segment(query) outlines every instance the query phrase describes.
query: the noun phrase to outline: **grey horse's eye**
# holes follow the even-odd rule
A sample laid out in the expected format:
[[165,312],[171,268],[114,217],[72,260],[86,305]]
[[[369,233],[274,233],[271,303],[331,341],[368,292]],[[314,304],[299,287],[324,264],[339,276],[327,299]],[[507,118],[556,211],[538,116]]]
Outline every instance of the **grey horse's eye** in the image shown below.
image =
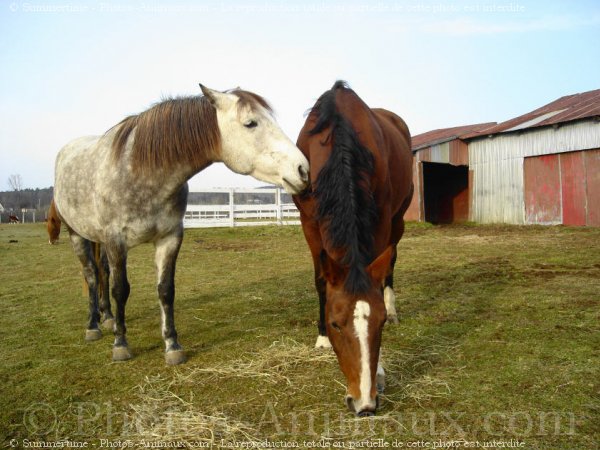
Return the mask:
[[258,125],[257,121],[253,120],[250,120],[243,124],[247,128],[254,128],[258,126]]

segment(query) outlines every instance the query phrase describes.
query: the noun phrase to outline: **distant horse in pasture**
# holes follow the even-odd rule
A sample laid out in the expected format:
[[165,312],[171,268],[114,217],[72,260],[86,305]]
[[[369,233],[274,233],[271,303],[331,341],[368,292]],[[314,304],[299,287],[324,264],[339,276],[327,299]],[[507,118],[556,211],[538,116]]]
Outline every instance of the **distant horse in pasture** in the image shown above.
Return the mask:
[[97,335],[99,318],[97,291],[98,272],[90,244],[95,241],[103,245],[112,277],[112,295],[116,304],[115,337],[112,354],[114,361],[128,360],[132,356],[126,339],[125,308],[130,291],[126,267],[128,250],[140,244],[150,242],[154,244],[158,280],[157,287],[161,310],[162,334],[165,344],[165,359],[168,365],[185,362],[185,354],[178,340],[174,319],[174,278],[176,261],[183,237],[183,221],[188,195],[187,180],[214,162],[221,161],[234,172],[250,175],[260,180],[282,186],[290,195],[304,191],[308,181],[308,161],[277,125],[269,105],[261,96],[240,89],[224,92],[215,91],[200,85],[204,96],[192,96],[166,100],[137,115],[128,117],[101,136],[79,138],[66,145],[58,154],[56,163],[54,199],[61,219],[67,227],[74,250],[80,260],[89,288],[90,315],[86,335]]
[[15,224],[20,223],[20,222],[19,218],[15,215],[9,215],[9,224]]
[[49,237],[49,244],[57,244],[59,240],[60,236],[61,225],[61,221],[55,206],[54,200],[52,200],[48,211],[47,224],[47,229]]
[[411,142],[408,127],[400,117],[384,109],[371,109],[343,82],[339,81],[319,98],[310,112],[296,142],[311,164],[310,190],[293,198],[300,212],[303,231],[313,259],[315,283],[320,305],[319,336],[316,347],[333,347],[348,384],[346,402],[349,408],[359,416],[374,415],[378,403],[377,391],[383,389],[384,373],[378,361],[384,323],[397,321],[393,289],[393,271],[396,258],[396,246],[404,232],[403,216],[411,201],[413,192]]
[[[99,299],[99,311],[101,315],[101,323],[106,329],[113,330],[114,326],[114,317],[111,310],[109,284],[109,268],[106,253],[101,245],[91,241],[91,249],[98,272],[97,295]],[[47,228],[50,244],[57,244],[59,239],[61,228],[61,221],[55,206],[54,200],[52,200],[48,211]],[[95,329],[86,331],[86,340],[91,341],[100,339],[102,336],[100,329]]]

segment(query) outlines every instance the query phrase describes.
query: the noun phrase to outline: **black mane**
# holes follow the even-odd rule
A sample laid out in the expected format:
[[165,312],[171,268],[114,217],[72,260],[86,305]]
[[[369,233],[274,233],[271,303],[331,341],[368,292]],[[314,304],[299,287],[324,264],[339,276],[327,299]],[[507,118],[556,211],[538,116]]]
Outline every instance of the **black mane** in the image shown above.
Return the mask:
[[317,114],[317,121],[310,133],[314,135],[330,126],[330,133],[327,140],[331,142],[332,154],[318,176],[314,193],[318,204],[317,219],[325,223],[328,236],[333,247],[346,250],[342,263],[349,269],[344,288],[350,293],[355,294],[366,293],[370,288],[370,281],[365,269],[373,258],[373,239],[378,216],[377,209],[371,188],[371,179],[374,172],[374,162],[372,152],[361,144],[357,134],[349,120],[340,113],[336,105],[336,94],[338,90],[350,90],[345,82],[337,81],[331,89],[323,94],[317,101],[311,113]]

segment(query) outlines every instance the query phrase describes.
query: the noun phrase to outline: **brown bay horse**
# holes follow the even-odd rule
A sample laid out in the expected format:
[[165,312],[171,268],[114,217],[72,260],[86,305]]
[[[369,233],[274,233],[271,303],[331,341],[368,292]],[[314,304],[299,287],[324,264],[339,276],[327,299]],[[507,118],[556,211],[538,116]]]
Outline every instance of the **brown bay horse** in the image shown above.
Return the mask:
[[393,290],[393,271],[396,258],[396,246],[404,232],[404,217],[413,195],[411,142],[408,128],[403,120],[392,112],[382,109],[371,109],[343,81],[337,81],[330,90],[321,95],[310,112],[298,138],[297,145],[311,163],[309,190],[293,198],[301,214],[302,227],[314,262],[316,289],[319,297],[320,311],[318,347],[333,347],[347,382],[346,404],[359,416],[374,415],[378,403],[377,391],[383,389],[384,373],[378,362],[383,328],[386,321],[397,322]]

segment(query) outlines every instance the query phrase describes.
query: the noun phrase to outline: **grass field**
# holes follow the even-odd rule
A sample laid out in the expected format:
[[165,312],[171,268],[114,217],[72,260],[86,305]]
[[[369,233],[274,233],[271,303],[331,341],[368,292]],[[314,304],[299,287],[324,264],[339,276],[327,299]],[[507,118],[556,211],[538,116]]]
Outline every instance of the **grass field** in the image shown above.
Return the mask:
[[43,225],[0,225],[0,437],[4,446],[17,448],[56,443],[94,448],[205,446],[271,448],[284,445],[311,447],[466,448],[477,446],[537,449],[595,449],[600,441],[600,229],[556,227],[462,226],[439,227],[410,224],[399,248],[396,278],[399,325],[385,327],[382,359],[387,372],[387,387],[379,414],[374,419],[355,419],[343,406],[344,381],[333,354],[312,349],[316,335],[317,302],[312,283],[312,265],[299,227],[275,227],[187,230],[177,267],[176,324],[190,361],[176,368],[165,367],[151,245],[135,248],[129,255],[129,276],[132,288],[127,310],[128,336],[134,359],[125,363],[112,363],[110,335],[95,343],[83,342],[87,307],[82,292],[80,269],[64,233],[58,246],[48,245]]

